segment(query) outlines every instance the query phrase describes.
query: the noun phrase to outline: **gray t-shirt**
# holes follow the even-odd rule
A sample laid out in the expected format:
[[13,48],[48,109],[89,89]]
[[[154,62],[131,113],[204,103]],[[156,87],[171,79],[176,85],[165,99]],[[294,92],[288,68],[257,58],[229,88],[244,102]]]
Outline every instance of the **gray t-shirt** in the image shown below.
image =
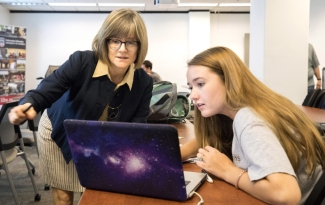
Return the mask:
[[309,45],[308,62],[308,86],[314,86],[314,77],[313,79],[314,73],[314,69],[319,66],[319,62],[315,51],[312,45],[310,43]]
[[[234,163],[237,167],[248,170],[248,175],[251,181],[259,180],[273,173],[281,172],[282,173],[286,173],[296,177],[295,173],[285,151],[277,138],[265,121],[261,118],[250,108],[246,107],[239,110],[236,115],[233,122],[234,138],[233,136],[232,152]],[[304,168],[305,168],[306,164],[303,160],[298,171],[298,181],[302,194],[301,204],[303,204],[310,193],[321,174],[322,173],[321,166],[317,167],[315,178],[309,180]]]

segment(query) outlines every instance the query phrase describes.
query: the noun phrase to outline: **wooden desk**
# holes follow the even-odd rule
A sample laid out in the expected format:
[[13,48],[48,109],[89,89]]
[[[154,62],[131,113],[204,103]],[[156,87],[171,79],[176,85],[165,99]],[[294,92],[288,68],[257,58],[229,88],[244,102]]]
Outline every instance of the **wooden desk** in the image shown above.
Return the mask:
[[173,125],[177,128],[179,137],[185,137],[180,139],[179,138],[180,144],[184,144],[189,141],[195,138],[194,127],[194,126],[190,121],[186,120],[186,123],[182,123],[174,124]]
[[[129,195],[116,193],[108,192],[86,189],[80,200],[79,205],[105,205],[118,204],[135,205],[163,205],[190,204],[197,205],[200,200],[198,196],[195,195],[190,199],[184,202],[179,202],[159,199]],[[224,181],[219,179],[212,176],[215,182],[212,184],[205,182],[197,191],[202,197],[204,201],[204,205],[208,205],[211,204],[216,205],[220,204],[239,205],[245,205],[250,204],[259,205],[266,204],[246,193],[244,191],[238,190],[232,185],[229,184]],[[185,138],[179,140],[182,145],[195,137],[194,132],[194,126],[188,121],[185,123],[179,124],[175,124],[175,126],[178,130],[180,136]],[[184,170],[200,172],[201,170],[197,165],[193,164],[184,164]]]
[[320,123],[325,123],[325,110],[323,109],[315,108],[306,106],[296,105],[309,117],[314,121]]

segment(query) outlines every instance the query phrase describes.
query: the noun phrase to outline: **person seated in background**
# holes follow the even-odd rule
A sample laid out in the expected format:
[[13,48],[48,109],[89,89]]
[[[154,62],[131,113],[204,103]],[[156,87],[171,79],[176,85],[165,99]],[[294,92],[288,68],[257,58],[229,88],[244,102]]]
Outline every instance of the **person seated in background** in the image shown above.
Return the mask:
[[[306,200],[325,169],[325,144],[314,122],[299,109],[293,102],[271,90],[257,79],[235,53],[226,47],[213,47],[197,55],[188,63],[187,78],[189,87],[191,91],[190,98],[196,104],[194,123],[196,138],[181,147],[182,160],[195,156],[198,158],[197,165],[208,172],[261,200],[271,204],[303,204]],[[222,141],[223,130],[230,127],[219,125],[223,123],[221,116],[227,116],[232,119],[233,132],[232,147],[232,160],[222,153],[228,145]]]
[[152,64],[149,60],[145,60],[141,66],[141,68],[143,68],[147,73],[149,75],[152,77],[154,83],[157,82],[162,81],[161,77],[157,73],[152,71]]
[[[308,93],[315,89],[319,89],[321,88],[321,81],[319,65],[320,65],[314,48],[309,42],[308,47]],[[314,75],[316,78],[316,88],[315,88]]]
[[40,158],[40,163],[45,183],[49,184],[52,188],[55,205],[72,205],[74,192],[82,192],[86,189],[80,185],[63,124],[63,120],[68,119],[112,121],[146,123],[150,111],[149,106],[152,95],[153,81],[140,67],[147,53],[148,45],[147,31],[143,20],[137,11],[126,9],[117,9],[108,15],[92,42],[92,51],[77,51],[72,54],[69,59],[50,75],[41,81],[37,89],[28,91],[24,97],[20,100],[19,105],[10,111],[9,116],[11,123],[18,125],[28,119],[33,119],[38,113],[45,109],[39,123],[38,134],[38,143]]

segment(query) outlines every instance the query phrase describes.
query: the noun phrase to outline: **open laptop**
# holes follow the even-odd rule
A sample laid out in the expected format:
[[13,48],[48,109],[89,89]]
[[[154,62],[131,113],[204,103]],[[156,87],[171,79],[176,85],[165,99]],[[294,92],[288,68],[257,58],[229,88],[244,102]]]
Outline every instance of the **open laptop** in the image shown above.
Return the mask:
[[64,126],[81,185],[87,188],[92,189],[136,195],[179,201],[183,201],[192,196],[194,191],[206,180],[206,173],[200,173],[183,171],[179,144],[178,133],[175,127],[171,125],[159,124],[130,123],[77,120],[69,119],[64,121]]

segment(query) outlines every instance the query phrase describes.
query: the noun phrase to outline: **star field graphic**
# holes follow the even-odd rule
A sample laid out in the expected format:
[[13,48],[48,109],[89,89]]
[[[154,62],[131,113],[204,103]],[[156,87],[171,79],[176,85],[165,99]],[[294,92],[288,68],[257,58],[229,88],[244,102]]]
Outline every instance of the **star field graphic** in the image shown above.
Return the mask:
[[[186,190],[184,180],[177,130],[173,127],[169,125],[159,125],[132,123],[102,122],[96,121],[71,120],[66,120],[64,124],[69,143],[80,181],[82,186],[93,189],[139,195],[181,201],[186,200]],[[154,126],[159,128],[153,129]]]

